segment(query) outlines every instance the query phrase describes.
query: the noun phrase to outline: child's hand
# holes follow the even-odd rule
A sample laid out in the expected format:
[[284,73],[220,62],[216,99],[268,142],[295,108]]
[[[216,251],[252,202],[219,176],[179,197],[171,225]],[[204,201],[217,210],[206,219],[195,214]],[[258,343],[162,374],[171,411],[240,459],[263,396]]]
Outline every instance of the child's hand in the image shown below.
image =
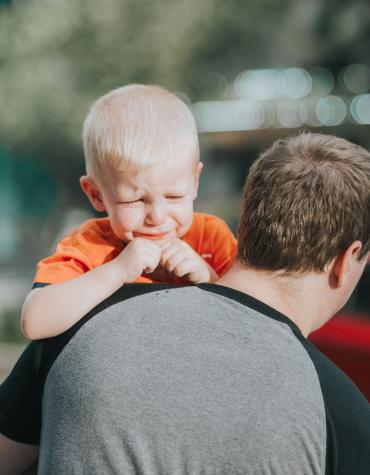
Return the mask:
[[196,283],[205,282],[214,282],[218,277],[215,271],[184,241],[180,239],[175,239],[162,246],[162,256],[160,261],[162,266],[174,275],[178,277],[182,277],[186,276],[190,282]]
[[152,272],[159,265],[161,254],[161,250],[159,246],[152,241],[142,238],[135,238],[131,241],[130,241],[121,253],[116,259],[120,266],[123,273],[123,281],[127,283],[135,281],[143,272],[148,273]]

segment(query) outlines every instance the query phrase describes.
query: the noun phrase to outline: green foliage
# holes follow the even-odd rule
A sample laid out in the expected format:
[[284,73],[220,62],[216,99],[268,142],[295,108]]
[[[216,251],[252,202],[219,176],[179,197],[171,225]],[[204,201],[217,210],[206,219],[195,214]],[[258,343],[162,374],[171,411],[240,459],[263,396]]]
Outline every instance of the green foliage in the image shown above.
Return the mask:
[[[52,1],[33,0],[26,2],[14,2],[11,8],[0,9],[0,31],[4,41],[0,41],[1,84],[0,95],[2,106],[0,126],[0,139],[10,147],[22,145],[41,150],[51,140],[72,147],[80,147],[81,124],[90,103],[108,90],[130,82],[154,82],[173,88],[183,89],[188,80],[179,75],[181,64],[185,62],[194,46],[200,25],[207,17],[209,1],[188,0],[184,3],[167,0],[161,2],[108,0],[100,2],[79,2],[74,0]],[[51,149],[46,152],[53,157],[55,150]]]
[[11,342],[24,343],[27,341],[22,332],[20,324],[20,319],[21,309],[17,307],[17,308],[5,310],[0,317],[0,341],[5,342]]
[[0,142],[10,150],[20,149],[35,153],[46,160],[52,161],[56,173],[74,160],[81,160],[81,124],[91,102],[103,93],[121,85],[134,82],[157,83],[186,95],[193,101],[219,98],[222,85],[241,71],[252,68],[293,66],[338,65],[342,54],[342,65],[350,61],[366,61],[370,40],[370,23],[369,6],[367,0],[319,0],[313,3],[302,0],[157,0],[109,0],[93,1],[59,0],[16,0],[0,7]]

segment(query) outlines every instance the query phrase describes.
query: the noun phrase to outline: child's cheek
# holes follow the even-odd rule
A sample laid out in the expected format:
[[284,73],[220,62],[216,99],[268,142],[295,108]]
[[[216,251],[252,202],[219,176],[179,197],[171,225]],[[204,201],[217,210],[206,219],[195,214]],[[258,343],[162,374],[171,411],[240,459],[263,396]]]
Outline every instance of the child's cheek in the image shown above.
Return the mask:
[[176,209],[176,221],[182,225],[191,225],[193,217],[193,203],[194,202],[191,201],[184,203]]
[[129,231],[134,231],[139,228],[142,224],[143,218],[143,214],[141,208],[129,208],[120,211],[117,217],[117,219],[122,230]]

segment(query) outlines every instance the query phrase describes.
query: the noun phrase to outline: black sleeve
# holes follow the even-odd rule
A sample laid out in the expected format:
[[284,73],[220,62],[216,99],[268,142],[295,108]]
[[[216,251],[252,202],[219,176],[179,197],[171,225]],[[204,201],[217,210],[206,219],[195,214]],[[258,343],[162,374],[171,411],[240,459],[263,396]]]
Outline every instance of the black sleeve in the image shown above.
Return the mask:
[[318,375],[322,391],[325,407],[327,423],[327,446],[326,473],[338,475],[362,475],[370,473],[370,404],[349,378],[324,355],[307,340],[304,345],[314,364]]
[[39,445],[41,425],[42,388],[40,383],[39,372],[40,353],[42,347],[40,342],[32,342],[24,351],[12,371],[0,387],[0,433],[15,441],[35,445]]
[[45,287],[52,284],[46,283],[34,282],[32,286],[32,290],[36,288],[41,288]]

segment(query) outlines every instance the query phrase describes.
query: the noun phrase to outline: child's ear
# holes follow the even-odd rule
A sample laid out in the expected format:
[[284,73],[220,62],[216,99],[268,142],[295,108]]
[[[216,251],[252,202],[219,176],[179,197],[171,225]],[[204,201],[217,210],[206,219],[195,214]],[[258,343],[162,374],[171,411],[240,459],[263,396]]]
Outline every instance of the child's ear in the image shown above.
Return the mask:
[[200,175],[203,168],[203,164],[202,162],[198,162],[194,174],[195,183],[194,190],[194,194],[193,199],[196,199],[198,192]]
[[101,192],[98,186],[95,181],[91,178],[87,176],[82,176],[80,179],[80,184],[82,189],[87,196],[90,202],[96,211],[102,212],[106,210],[103,200]]

